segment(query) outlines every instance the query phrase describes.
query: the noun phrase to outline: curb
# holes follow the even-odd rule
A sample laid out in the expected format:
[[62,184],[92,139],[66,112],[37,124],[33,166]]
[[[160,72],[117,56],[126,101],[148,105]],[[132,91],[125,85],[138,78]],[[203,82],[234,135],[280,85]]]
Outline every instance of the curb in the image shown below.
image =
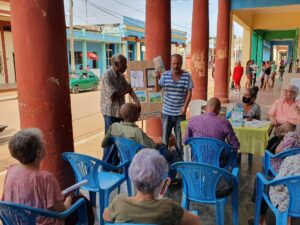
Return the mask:
[[6,101],[18,99],[16,98],[19,96],[15,95],[14,96],[10,96],[0,97],[0,102]]

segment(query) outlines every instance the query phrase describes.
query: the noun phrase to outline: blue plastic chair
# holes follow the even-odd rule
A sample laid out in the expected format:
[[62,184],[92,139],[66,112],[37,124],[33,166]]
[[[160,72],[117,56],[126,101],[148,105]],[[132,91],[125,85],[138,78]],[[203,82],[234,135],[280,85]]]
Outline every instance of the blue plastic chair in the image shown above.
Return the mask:
[[159,225],[157,224],[142,224],[138,223],[140,224],[136,223],[105,223],[105,225]]
[[28,206],[19,204],[4,202],[0,202],[0,219],[3,225],[35,225],[37,217],[40,216],[59,219],[64,219],[77,210],[79,218],[79,222],[75,225],[88,225],[88,220],[85,201],[84,199],[78,199],[70,208],[63,212],[56,212],[35,208]]
[[[286,225],[288,217],[300,217],[300,176],[289,176],[281,179],[277,179],[269,181],[260,173],[257,174],[256,193],[256,197],[255,220],[255,225],[259,225],[260,214],[262,199],[264,199],[267,204],[274,214],[276,218],[276,225]],[[288,188],[289,196],[289,202],[288,209],[283,212],[279,211],[272,203],[269,198],[267,193],[264,191],[266,186],[277,186],[282,184]]]
[[146,147],[128,138],[122,137],[110,137],[109,140],[110,143],[115,145],[118,151],[120,159],[122,163],[126,161],[131,161],[136,153],[140,150]]
[[232,192],[228,195],[231,195],[232,208],[233,212],[233,224],[238,225],[238,178],[239,168],[234,168],[231,174],[229,171],[211,165],[192,162],[180,162],[172,165],[172,168],[182,175],[183,189],[181,205],[185,209],[189,210],[190,204],[191,201],[200,203],[209,204],[215,204],[216,210],[216,225],[224,225],[224,213],[225,205],[227,202],[228,196],[219,198],[216,196],[217,184],[222,177],[229,181],[232,181],[233,187]]
[[202,137],[193,137],[195,138],[190,138],[185,141],[185,145],[190,145],[191,149],[192,157],[192,161],[195,162],[207,164],[212,165],[218,167],[220,167],[220,158],[221,154],[226,154],[227,157],[228,155],[228,162],[226,165],[222,165],[222,168],[232,168],[237,166],[237,152],[232,149],[231,145],[228,144],[224,142],[214,138]]
[[279,159],[283,159],[286,157],[298,154],[300,154],[300,148],[293,148],[295,149],[286,150],[277,154],[273,154],[269,151],[267,150],[265,151],[264,164],[264,176],[270,175],[275,177],[277,174],[275,170],[274,169],[271,164],[271,160],[276,158]]
[[[72,152],[66,152],[61,155],[65,160],[69,162],[75,174],[76,179],[77,183],[83,180],[88,180],[88,183],[80,188],[89,191],[90,199],[92,205],[96,205],[96,193],[99,192],[100,224],[104,224],[103,217],[103,212],[105,208],[109,205],[109,196],[112,191],[120,187],[123,182],[128,180],[128,171],[129,161],[123,163],[118,166],[113,166],[107,163],[93,157],[85,155]],[[124,170],[124,175],[116,173],[102,171],[101,167],[107,170]],[[127,181],[128,195],[132,195],[131,186]]]

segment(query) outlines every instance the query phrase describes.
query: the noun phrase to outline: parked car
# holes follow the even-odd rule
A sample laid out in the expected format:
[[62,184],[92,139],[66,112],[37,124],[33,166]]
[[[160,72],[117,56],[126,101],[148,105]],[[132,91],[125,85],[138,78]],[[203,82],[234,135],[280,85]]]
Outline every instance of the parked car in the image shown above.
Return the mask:
[[87,90],[91,90],[95,91],[98,90],[99,79],[93,72],[89,71],[82,70],[80,71],[76,71],[76,73],[74,74],[70,74],[70,91],[75,94],[79,93],[81,91]]

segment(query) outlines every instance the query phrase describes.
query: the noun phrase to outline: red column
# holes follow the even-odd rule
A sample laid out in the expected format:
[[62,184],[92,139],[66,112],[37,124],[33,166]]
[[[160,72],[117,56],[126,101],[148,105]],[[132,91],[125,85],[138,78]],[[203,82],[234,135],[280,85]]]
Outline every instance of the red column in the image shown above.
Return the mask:
[[209,38],[209,19],[208,0],[194,0],[193,7],[192,33],[191,44],[191,69],[194,86],[192,93],[192,99],[200,99],[207,100],[207,87],[208,75],[207,77],[208,69],[208,60]]
[[[170,68],[171,44],[171,0],[146,0],[146,21],[145,36],[146,56],[146,60],[151,60],[155,57],[160,55],[162,57],[165,68],[168,69]],[[157,118],[153,118],[146,121],[146,133],[156,140],[160,140],[162,135],[162,129],[161,120]]]
[[217,29],[216,52],[216,65],[215,69],[214,88],[214,95],[219,98],[223,102],[229,102],[228,95],[228,79],[229,63],[229,59],[230,25],[230,0],[223,0],[218,2],[218,18]]
[[68,69],[67,64],[66,30],[64,12],[64,5],[63,0],[41,0],[37,1],[19,0],[10,0],[11,11],[12,31],[16,65],[19,108],[21,128],[32,127],[40,128],[44,134],[47,152],[46,156],[42,163],[42,169],[52,172],[57,177],[62,189],[71,184],[74,179],[72,171],[65,161],[62,160],[61,155],[64,151],[74,151],[73,141],[71,111],[69,89]]

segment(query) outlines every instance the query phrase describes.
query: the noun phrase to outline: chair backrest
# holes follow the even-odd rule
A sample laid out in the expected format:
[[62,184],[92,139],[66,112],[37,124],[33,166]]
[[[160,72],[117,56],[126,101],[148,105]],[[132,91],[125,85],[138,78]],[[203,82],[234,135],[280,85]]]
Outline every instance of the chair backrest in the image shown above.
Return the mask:
[[85,179],[89,182],[85,185],[81,187],[83,188],[99,188],[99,182],[95,175],[93,174],[98,172],[99,168],[102,164],[107,164],[105,163],[100,160],[93,157],[77,153],[71,152],[66,152],[62,154],[63,159],[64,159],[69,162],[75,175],[76,179],[77,182],[81,181]]
[[172,165],[171,167],[177,170],[178,173],[182,175],[183,189],[183,194],[190,200],[198,202],[207,203],[216,203],[216,199],[217,199],[216,195],[217,185],[221,177],[229,181],[233,181],[233,175],[227,171],[223,169],[210,165],[197,163],[193,162],[180,162]]
[[21,206],[17,204],[13,204],[2,202],[0,202],[0,218],[3,224],[4,225],[27,225],[36,224],[36,214],[32,213],[30,210],[26,210],[26,208],[20,207]]
[[279,153],[274,155],[270,151],[266,150],[265,152],[265,156],[264,169],[265,167],[264,174],[267,175],[269,171],[270,172],[271,172],[275,177],[277,173],[273,167],[272,168],[271,160],[276,158],[279,159],[283,159],[287,157],[295,155],[300,154],[300,148],[294,148],[292,149],[285,150]]
[[198,138],[190,138],[185,141],[185,144],[191,146],[192,157],[192,161],[195,162],[207,164],[212,165],[218,167],[220,167],[220,156],[223,155],[228,159],[228,163],[225,164],[227,165],[222,165],[222,167],[227,168],[231,166],[235,166],[236,162],[236,154],[230,145],[224,142],[214,138],[200,137],[196,137]]
[[204,106],[208,103],[204,100],[200,100],[199,99],[195,100],[191,100],[188,107],[190,109],[188,109],[190,117],[197,115],[200,115],[202,112],[202,106]]
[[65,211],[60,213],[41,209],[19,204],[4,202],[0,201],[0,219],[3,225],[31,225],[36,224],[36,220],[38,216],[53,218],[57,218],[61,219],[66,217],[76,210],[78,210],[79,220],[78,224],[87,224],[88,217],[87,219],[85,200],[83,199],[78,199],[70,208]]
[[126,161],[131,161],[136,153],[140,150],[146,147],[128,138],[120,137],[110,137],[109,140],[109,142],[115,145],[119,153],[120,159],[122,163]]
[[275,155],[274,158],[280,158],[282,159],[289,156],[300,154],[300,148],[295,148],[291,149],[285,150]]
[[270,182],[269,184],[272,186],[283,185],[287,187],[289,194],[289,204],[288,215],[292,217],[300,217],[300,176],[290,176],[281,179],[277,179]]
[[157,224],[148,224],[134,223],[105,223],[105,225],[159,225]]

